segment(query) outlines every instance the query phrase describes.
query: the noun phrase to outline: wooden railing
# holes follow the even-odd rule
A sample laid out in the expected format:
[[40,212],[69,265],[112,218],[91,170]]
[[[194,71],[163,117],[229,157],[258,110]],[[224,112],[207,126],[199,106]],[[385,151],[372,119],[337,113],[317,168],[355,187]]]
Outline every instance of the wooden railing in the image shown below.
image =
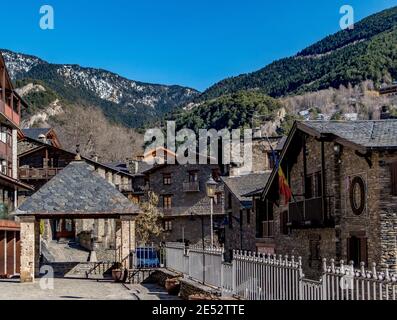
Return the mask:
[[326,226],[332,223],[332,219],[330,215],[331,209],[331,197],[324,198],[320,197],[316,198],[293,202],[289,203],[289,216],[288,223],[290,227],[295,227]]
[[0,94],[0,112],[10,120],[16,125],[19,126],[20,122],[20,114],[19,109],[20,107],[17,108],[17,110],[14,110],[14,108],[10,106],[10,104],[1,100],[1,91]]
[[262,221],[262,233],[261,238],[273,238],[274,236],[274,221]]
[[187,182],[183,183],[183,191],[186,192],[199,192],[200,190],[200,186],[198,181],[194,181],[196,182]]
[[20,168],[19,171],[19,179],[25,180],[34,179],[41,179],[48,180],[50,179],[59,173],[63,168]]

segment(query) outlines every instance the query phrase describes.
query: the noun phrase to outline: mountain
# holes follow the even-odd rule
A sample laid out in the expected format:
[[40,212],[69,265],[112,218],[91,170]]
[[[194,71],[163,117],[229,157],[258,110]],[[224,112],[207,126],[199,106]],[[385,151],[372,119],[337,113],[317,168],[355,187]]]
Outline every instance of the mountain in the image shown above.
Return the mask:
[[0,50],[4,56],[11,78],[21,87],[29,85],[27,94],[35,96],[33,100],[25,97],[27,101],[34,104],[33,111],[38,112],[47,109],[50,103],[62,100],[64,105],[70,104],[84,106],[95,106],[100,108],[108,119],[128,127],[140,127],[147,122],[157,118],[172,110],[177,106],[188,102],[198,95],[198,91],[190,88],[175,85],[171,86],[155,84],[151,84],[130,80],[108,71],[100,69],[82,67],[78,65],[58,64],[51,64],[37,57],[5,50]]
[[195,99],[195,102],[200,102],[242,90],[258,89],[273,97],[280,97],[293,94],[300,94],[325,89],[330,87],[337,88],[341,85],[355,85],[367,80],[372,80],[377,85],[397,79],[397,6],[368,17],[357,23],[352,30],[344,30],[327,37],[303,50],[293,57],[285,58],[274,62],[260,70],[223,80],[208,89]]

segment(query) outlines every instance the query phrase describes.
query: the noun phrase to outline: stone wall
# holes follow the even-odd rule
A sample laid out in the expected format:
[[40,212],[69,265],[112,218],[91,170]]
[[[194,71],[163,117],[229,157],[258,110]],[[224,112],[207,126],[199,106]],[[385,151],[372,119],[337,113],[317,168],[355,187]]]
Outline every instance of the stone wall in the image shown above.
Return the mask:
[[[310,256],[310,243],[317,245],[320,258],[334,258],[346,261],[348,257],[348,239],[353,236],[358,236],[367,240],[367,256],[369,266],[374,262],[383,266],[387,263],[391,268],[396,268],[396,233],[397,220],[396,216],[397,206],[396,197],[391,197],[391,177],[389,164],[397,159],[395,154],[381,154],[374,152],[366,159],[351,148],[341,147],[340,157],[334,152],[335,142],[325,142],[326,182],[326,194],[330,203],[330,211],[335,221],[335,227],[316,229],[294,229],[287,235],[281,234],[280,217],[281,213],[288,210],[287,206],[274,206],[275,232],[276,253],[302,255],[304,270],[310,272],[317,269],[319,262],[313,262]],[[353,213],[349,197],[351,180],[357,176],[361,177],[365,184],[365,208],[363,213],[359,215]],[[307,174],[311,174],[321,171],[321,143],[312,137],[307,138]],[[304,192],[303,187],[303,150],[301,150],[297,160],[290,173],[290,185],[297,201],[302,200]]]
[[[184,238],[192,243],[196,243],[201,242],[201,219],[195,215],[202,215],[204,218],[204,230],[206,242],[210,237],[210,200],[206,194],[206,183],[211,175],[212,171],[219,168],[217,165],[168,165],[158,169],[148,175],[149,180],[150,190],[159,195],[159,203],[158,208],[162,211],[164,216],[163,221],[172,221],[172,230],[165,230],[162,235],[154,240],[169,241],[180,241]],[[199,191],[195,192],[183,191],[183,184],[189,181],[189,171],[196,171],[198,176]],[[214,208],[214,221],[219,220],[223,220],[223,186],[219,183],[218,190],[220,202],[215,201]],[[163,210],[163,195],[172,195],[172,206],[171,210]],[[164,174],[171,174],[171,185],[164,185],[163,180]],[[192,213],[195,217],[192,221]]]
[[[225,187],[225,198],[226,200],[225,213],[228,218],[228,225],[225,226],[225,241],[224,245],[225,249],[225,258],[229,261],[231,258],[231,250],[245,250],[255,252],[256,248],[256,226],[255,215],[253,214],[251,209],[243,208],[240,201],[231,193],[227,187]],[[231,194],[231,208],[227,208],[229,194]],[[242,210],[242,225],[235,218],[240,219],[240,210]],[[230,214],[233,216],[232,221],[230,221]],[[250,215],[250,219],[248,219],[248,214]]]

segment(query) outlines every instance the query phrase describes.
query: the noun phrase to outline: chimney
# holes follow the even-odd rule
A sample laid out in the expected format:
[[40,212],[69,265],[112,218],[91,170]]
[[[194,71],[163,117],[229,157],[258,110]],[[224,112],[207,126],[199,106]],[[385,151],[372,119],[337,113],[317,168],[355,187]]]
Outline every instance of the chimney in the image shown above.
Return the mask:
[[138,171],[138,161],[133,160],[131,159],[127,159],[127,165],[128,171],[132,174],[136,174]]
[[81,161],[82,159],[81,160],[80,150],[80,146],[78,143],[76,146],[76,150],[75,161]]
[[44,134],[40,134],[38,137],[38,140],[43,143],[47,144],[47,140],[45,135]]

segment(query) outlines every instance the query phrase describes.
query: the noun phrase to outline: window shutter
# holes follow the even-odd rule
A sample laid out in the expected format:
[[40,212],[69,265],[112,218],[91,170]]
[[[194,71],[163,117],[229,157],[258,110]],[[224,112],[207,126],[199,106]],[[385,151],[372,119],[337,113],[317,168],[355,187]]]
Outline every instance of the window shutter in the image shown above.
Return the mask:
[[360,262],[364,262],[368,267],[368,261],[367,238],[361,238],[360,241]]
[[391,165],[391,186],[392,194],[393,196],[397,196],[397,162],[396,162],[392,164]]
[[347,244],[347,260],[348,264],[352,259],[351,258],[350,252],[351,242],[351,238],[347,238],[346,242]]

